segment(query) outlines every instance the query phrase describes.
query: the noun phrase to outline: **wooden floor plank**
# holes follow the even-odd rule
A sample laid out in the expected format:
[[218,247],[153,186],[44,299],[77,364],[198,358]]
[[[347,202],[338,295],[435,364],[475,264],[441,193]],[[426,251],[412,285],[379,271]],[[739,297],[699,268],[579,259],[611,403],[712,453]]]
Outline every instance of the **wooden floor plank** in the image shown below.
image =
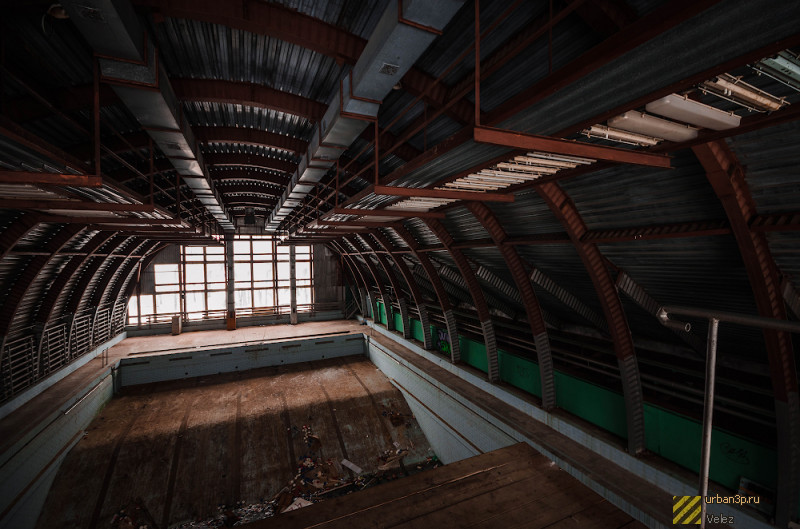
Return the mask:
[[390,483],[367,489],[356,494],[331,499],[300,510],[283,514],[274,518],[252,523],[252,529],[289,529],[311,527],[329,520],[342,517],[356,511],[369,509],[377,504],[388,504],[399,498],[415,494],[421,490],[435,489],[466,475],[488,471],[493,468],[509,464],[519,457],[530,457],[537,454],[529,446],[520,444],[486,454],[478,458],[471,458],[457,462]]

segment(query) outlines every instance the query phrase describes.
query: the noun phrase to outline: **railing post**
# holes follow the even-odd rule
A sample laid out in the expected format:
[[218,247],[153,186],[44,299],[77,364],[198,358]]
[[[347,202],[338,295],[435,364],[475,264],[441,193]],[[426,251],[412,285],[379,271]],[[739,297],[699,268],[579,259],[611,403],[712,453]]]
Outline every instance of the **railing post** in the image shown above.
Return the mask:
[[92,350],[95,345],[95,329],[98,315],[99,307],[94,307],[92,321],[90,327],[89,338],[89,342],[88,350]]
[[7,400],[11,395],[11,385],[6,381],[10,381],[10,376],[6,377],[6,365],[5,361],[6,351],[6,336],[0,336],[0,384],[1,384],[3,400]]
[[42,357],[42,347],[44,339],[46,335],[46,330],[47,324],[36,323],[32,329],[33,340],[35,345],[35,358],[34,379],[32,382],[41,378],[45,373],[44,363]]
[[69,314],[64,317],[69,320],[69,324],[67,325],[66,352],[68,361],[72,359],[73,356],[72,351],[73,333],[75,318],[75,314]]
[[703,441],[701,453],[700,488],[701,516],[701,529],[705,528],[706,518],[706,507],[705,498],[708,493],[708,485],[712,431],[712,425],[714,401],[716,356],[719,320],[715,318],[709,318],[709,324],[707,346],[706,371],[703,423]]

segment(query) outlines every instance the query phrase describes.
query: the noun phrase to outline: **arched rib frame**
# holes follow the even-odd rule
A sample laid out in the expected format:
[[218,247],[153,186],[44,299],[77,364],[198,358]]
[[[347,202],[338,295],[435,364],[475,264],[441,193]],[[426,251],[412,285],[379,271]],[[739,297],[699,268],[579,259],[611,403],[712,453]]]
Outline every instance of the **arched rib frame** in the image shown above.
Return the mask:
[[[444,316],[448,334],[450,341],[450,348],[451,362],[455,363],[460,361],[460,347],[458,329],[454,312],[447,293],[440,278],[427,255],[419,251],[419,244],[410,232],[403,226],[398,224],[391,226],[397,234],[405,243],[419,262],[427,275],[437,297]],[[413,281],[413,278],[409,272],[408,280]]]
[[486,300],[477,278],[467,259],[459,249],[454,247],[454,241],[442,223],[431,219],[425,219],[424,222],[439,239],[452,257],[458,269],[465,281],[475,306],[481,326],[487,355],[487,379],[493,383],[499,382],[499,369],[496,338],[494,327]]
[[[781,290],[781,275],[774,259],[765,233],[749,229],[750,221],[757,213],[756,205],[748,186],[744,169],[731,149],[723,140],[695,146],[693,151],[704,168],[709,182],[724,208],[745,267],[758,311],[760,316],[780,320],[787,320],[786,308]],[[798,395],[798,378],[791,336],[788,332],[763,329],[764,336],[775,400],[777,435],[777,477],[776,519],[778,527],[785,527],[789,521],[797,516],[798,490],[800,478],[800,399]]]
[[628,451],[635,456],[645,451],[645,431],[641,380],[632,337],[615,283],[610,274],[603,256],[595,244],[582,242],[581,238],[588,230],[575,205],[559,185],[555,183],[546,183],[536,187],[538,193],[565,228],[593,284],[608,324],[621,375],[623,394],[625,402],[628,443]]
[[413,275],[402,258],[398,258],[392,251],[394,249],[391,243],[381,232],[377,230],[371,233],[377,242],[389,255],[397,267],[404,279],[408,287],[418,311],[423,332],[423,347],[428,350],[433,349],[433,342],[428,311],[423,297],[419,289],[417,284],[413,279]]
[[556,407],[556,397],[551,347],[541,308],[523,262],[514,246],[504,244],[507,234],[494,214],[485,204],[478,202],[467,202],[465,205],[491,236],[493,241],[499,250],[509,270],[520,293],[534,340],[539,368],[542,404],[543,409],[550,409]]

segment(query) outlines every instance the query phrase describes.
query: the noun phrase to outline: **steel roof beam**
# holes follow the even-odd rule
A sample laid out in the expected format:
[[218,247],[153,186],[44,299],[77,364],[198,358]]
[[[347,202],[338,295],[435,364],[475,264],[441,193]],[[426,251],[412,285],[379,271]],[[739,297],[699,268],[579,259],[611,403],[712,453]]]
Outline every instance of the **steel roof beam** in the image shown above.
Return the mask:
[[481,192],[455,191],[436,189],[421,188],[395,187],[379,185],[377,186],[372,186],[369,191],[377,195],[381,195],[401,197],[416,197],[437,198],[457,200],[490,201],[488,202],[514,202],[514,196],[511,194],[506,194],[498,192]]
[[445,218],[445,214],[440,212],[409,211],[403,210],[387,210],[379,209],[375,210],[344,208],[336,207],[328,212],[331,214],[352,215],[364,216],[387,217],[418,218],[426,218],[441,219]]
[[659,168],[671,168],[670,159],[664,155],[632,150],[573,141],[488,127],[474,127],[474,140],[479,143],[486,143],[530,151],[542,151],[546,152],[612,162],[633,164]]
[[212,102],[270,109],[301,117],[315,122],[321,120],[326,109],[326,105],[310,99],[287,92],[274,89],[264,85],[253,83],[205,79],[178,79],[172,78],[170,81],[178,98],[183,101]]
[[539,194],[567,231],[594,286],[605,315],[612,339],[620,370],[626,409],[629,453],[637,455],[645,450],[644,411],[640,376],[632,337],[618,293],[606,265],[605,260],[595,244],[582,242],[582,237],[589,230],[573,202],[556,183],[548,183],[536,188]]
[[139,281],[131,281],[133,272],[138,269],[140,271],[146,269],[158,254],[162,250],[170,244],[161,242],[147,250],[139,261],[141,266],[132,268],[128,273],[128,277],[126,279],[127,284],[124,288],[125,290],[122,297],[126,297],[129,298],[134,289],[137,285]]
[[[341,255],[343,260],[350,269],[351,275],[356,279],[357,286],[360,278],[363,289],[362,296],[367,297],[364,301],[365,305],[371,307],[373,323],[378,323],[377,312],[377,305],[374,300],[374,297],[370,291],[370,285],[356,259],[348,255],[346,251],[347,249],[342,242],[336,241],[331,243]],[[362,315],[366,318],[370,316],[366,313]],[[359,286],[356,289],[362,290]]]
[[32,316],[32,320],[43,323],[49,321],[52,316],[52,312],[58,301],[65,293],[64,291],[67,284],[87,261],[92,258],[103,245],[116,236],[115,233],[101,232],[95,235],[82,247],[82,251],[87,252],[80,258],[72,257],[48,288],[41,303],[36,311]]
[[[106,299],[112,299],[115,303],[119,294],[129,280],[134,270],[136,270],[138,264],[155,248],[160,244],[158,241],[145,241],[145,243],[137,248],[137,252],[145,248],[140,255],[129,255],[123,262],[123,266],[114,273],[118,278],[106,293]],[[124,269],[128,267],[127,271]]]
[[130,212],[153,213],[157,212],[156,207],[148,204],[131,204],[109,203],[94,202],[73,200],[48,200],[26,199],[0,199],[0,209],[37,210],[61,210],[84,211],[115,212]]
[[[333,58],[340,64],[355,65],[368,41],[337,27],[291,9],[274,4],[264,3],[253,4],[248,2],[224,2],[200,4],[190,0],[134,0],[134,4],[151,8],[153,12],[164,16],[209,22],[257,34],[270,36]],[[399,82],[411,95],[418,96],[436,80],[421,70],[412,67]],[[454,104],[452,114],[458,119],[463,119],[472,112],[472,105],[464,98]],[[436,91],[431,91],[432,96],[425,99],[438,106],[445,100],[444,96],[435,97]],[[443,86],[442,92],[447,93],[447,87]]]
[[[303,153],[308,146],[307,142],[290,136],[257,129],[235,127],[213,126],[193,126],[192,129],[198,142],[202,144],[219,143],[235,143],[252,146],[260,146],[286,152],[296,156]],[[140,130],[129,134],[122,134],[121,138],[115,137],[103,138],[103,145],[115,153],[131,152],[133,150],[148,150],[150,136]],[[77,156],[88,161],[93,155],[93,144],[80,144],[70,149]]]
[[[574,82],[611,62],[623,54],[669,30],[718,2],[720,0],[705,0],[701,2],[694,2],[690,0],[681,0],[680,2],[657,8],[626,28],[626,32],[621,32],[601,43],[560,69],[548,75],[532,86],[488,113],[487,118],[481,122],[487,125],[495,126],[550,95],[560,87],[566,86]],[[381,178],[380,184],[387,185],[422,167],[455,148],[473,139],[473,128],[468,125],[435,146],[431,147],[416,158]],[[371,192],[371,187],[347,200],[343,205],[350,205]]]
[[[427,255],[418,251],[420,245],[409,231],[403,225],[393,225],[392,228],[408,247],[419,262],[433,289],[443,313],[450,342],[450,350],[451,362],[455,363],[460,361],[460,349],[458,328],[452,304],[443,284],[436,270]],[[413,278],[407,278],[409,280],[413,281]]]
[[68,173],[55,173],[26,171],[6,170],[0,170],[0,184],[24,184],[38,186],[62,186],[85,187],[102,187],[103,183],[103,179],[95,176],[87,175],[79,175]]
[[204,157],[208,166],[218,166],[252,167],[269,169],[290,174],[297,169],[297,164],[291,161],[279,159],[261,155],[240,153],[206,153]]
[[[386,288],[386,283],[380,276],[376,268],[366,252],[362,252],[359,248],[358,242],[353,235],[342,237],[352,245],[358,255],[362,257],[370,274],[373,278],[380,294],[385,308],[387,318],[387,322],[386,326],[388,330],[395,330],[392,309],[393,298],[389,294]],[[376,308],[376,318],[374,319],[376,324],[380,321],[377,304],[375,304]]]
[[17,218],[9,227],[0,234],[0,259],[4,258],[11,252],[18,242],[22,239],[41,222],[40,215],[33,213],[25,213],[21,218]]
[[541,389],[542,407],[547,410],[556,407],[555,384],[551,348],[546,326],[541,308],[522,260],[514,247],[503,243],[507,238],[507,234],[494,214],[485,204],[474,202],[467,202],[466,207],[490,235],[500,251],[507,267],[510,271],[521,297],[534,341],[539,368]]
[[[110,266],[106,266],[100,274],[89,299],[89,305],[93,307],[100,307],[106,299],[106,295],[114,282],[114,279],[117,275],[118,271],[123,270],[129,261],[133,263],[137,262],[132,258],[140,249],[148,244],[154,244],[154,242],[145,239],[136,244],[132,245],[132,249],[127,254],[125,259],[116,259],[112,260]],[[105,261],[109,260],[106,256]]]
[[[433,338],[431,334],[431,329],[430,318],[428,314],[428,310],[425,306],[425,301],[414,278],[405,262],[402,258],[399,259],[391,253],[392,244],[380,230],[376,230],[370,234],[391,258],[407,285],[416,306],[422,328],[422,344],[425,349],[433,349]],[[374,252],[378,255],[378,248],[369,241],[369,235],[364,237]]]
[[60,230],[49,240],[44,247],[51,255],[33,257],[27,264],[19,277],[9,284],[8,293],[3,302],[3,309],[0,313],[0,336],[6,336],[9,332],[11,323],[16,316],[18,309],[29,289],[41,272],[52,260],[58,256],[58,252],[66,246],[76,236],[83,231],[85,227],[74,225],[67,225]]
[[[362,236],[358,235],[356,237],[366,248],[368,252],[373,254],[385,273],[394,292],[395,298],[398,304],[403,328],[402,330],[404,338],[408,339],[412,337],[411,330],[410,316],[408,310],[408,302],[397,278],[391,266],[387,261],[385,255],[375,249],[372,243],[366,235]],[[389,310],[387,307],[387,321],[389,317]],[[396,331],[396,327],[393,322],[392,326]]]
[[499,382],[499,368],[495,332],[485,297],[476,276],[467,259],[459,249],[453,247],[454,242],[448,231],[439,221],[424,219],[425,224],[439,239],[446,248],[452,257],[461,275],[464,279],[474,303],[482,329],[486,349],[487,361],[487,379],[493,383]]
[[[787,320],[786,309],[780,289],[780,273],[771,252],[766,234],[749,228],[758,211],[749,189],[744,170],[734,153],[723,140],[694,147],[693,151],[705,169],[707,178],[726,212],[746,269],[757,307],[760,316],[780,320]],[[800,454],[797,450],[800,440],[800,398],[798,394],[798,378],[791,336],[788,332],[763,329],[775,400],[778,435],[778,476],[776,510],[777,525],[783,526],[796,516],[798,490],[800,478]]]

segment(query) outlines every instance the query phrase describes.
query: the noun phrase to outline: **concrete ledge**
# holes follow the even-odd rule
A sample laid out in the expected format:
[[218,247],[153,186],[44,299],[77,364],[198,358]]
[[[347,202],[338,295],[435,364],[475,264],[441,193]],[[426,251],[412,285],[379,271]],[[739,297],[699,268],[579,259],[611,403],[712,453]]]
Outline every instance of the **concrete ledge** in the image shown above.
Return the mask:
[[99,410],[110,400],[113,394],[113,383],[110,367],[105,373],[88,384],[63,407],[39,424],[3,454],[0,466],[0,527],[26,529],[34,527],[56,472],[67,453],[82,437],[85,429]]
[[366,354],[363,334],[344,334],[303,339],[288,339],[266,343],[253,343],[226,347],[218,345],[177,351],[130,356],[120,360],[118,375],[120,387],[241,371],[277,365],[298,363],[329,358]]
[[[290,315],[237,317],[237,327],[290,324]],[[226,322],[224,318],[208,320],[191,320],[183,322],[182,332],[189,332],[226,329]],[[172,329],[170,322],[161,324],[151,324],[145,327],[130,326],[125,328],[129,336],[148,336],[162,334],[170,334]],[[343,311],[320,311],[312,314],[306,313],[298,313],[298,323],[306,322],[339,320],[343,318]]]

